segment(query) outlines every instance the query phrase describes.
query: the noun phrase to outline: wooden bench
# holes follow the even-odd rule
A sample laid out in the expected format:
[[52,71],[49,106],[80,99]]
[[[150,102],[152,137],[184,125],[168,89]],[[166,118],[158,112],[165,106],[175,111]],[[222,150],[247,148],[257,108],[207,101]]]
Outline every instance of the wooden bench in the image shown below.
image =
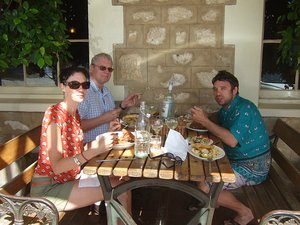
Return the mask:
[[273,129],[274,135],[271,143],[272,163],[268,179],[262,183],[258,185],[245,187],[235,190],[236,196],[252,209],[254,216],[259,220],[267,213],[274,210],[294,210],[292,211],[300,210],[300,162],[300,133],[298,127],[298,130],[289,125],[281,119],[278,119],[275,124]]
[[[3,177],[5,174],[8,181],[0,188],[0,224],[4,225],[7,224],[27,224],[40,223],[44,224],[52,220],[51,224],[58,224],[59,216],[57,209],[51,202],[43,198],[38,198],[28,197],[30,187],[30,183],[33,175],[37,160],[37,152],[33,153],[39,145],[40,139],[41,125],[11,140],[0,146],[0,169],[1,171],[5,170],[5,173],[1,173]],[[19,167],[23,167],[23,163],[25,168],[20,168],[20,173],[16,176],[12,177],[14,173],[11,166],[14,162]],[[1,176],[1,180],[6,179]]]

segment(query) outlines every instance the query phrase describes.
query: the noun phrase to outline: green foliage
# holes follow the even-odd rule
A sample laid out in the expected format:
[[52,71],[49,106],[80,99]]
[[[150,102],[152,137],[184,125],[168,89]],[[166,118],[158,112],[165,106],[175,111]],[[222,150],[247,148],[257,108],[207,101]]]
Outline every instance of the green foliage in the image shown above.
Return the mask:
[[16,67],[23,64],[27,66],[31,63],[38,65],[39,68],[43,68],[54,65],[57,62],[58,56],[63,60],[71,56],[68,52],[69,41],[67,40],[66,27],[60,7],[63,2],[60,0],[4,0],[0,5],[0,41],[1,45],[0,52],[0,70],[1,70],[11,67]]
[[279,47],[280,56],[278,60],[278,62],[287,64],[294,67],[295,68],[300,69],[300,63],[299,65],[298,60],[300,57],[300,1],[298,0],[291,0],[288,4],[288,13],[287,15],[283,15],[278,18],[278,23],[285,24],[283,23],[288,23],[289,25],[285,27],[286,28],[278,33],[282,36],[282,40]]

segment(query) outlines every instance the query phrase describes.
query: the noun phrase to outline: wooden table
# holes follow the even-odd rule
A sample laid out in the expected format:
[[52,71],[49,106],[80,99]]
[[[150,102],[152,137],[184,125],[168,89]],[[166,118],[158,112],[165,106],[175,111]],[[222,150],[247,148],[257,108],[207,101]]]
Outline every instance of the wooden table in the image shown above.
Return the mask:
[[[136,159],[130,160],[134,155],[134,150],[132,148],[121,150],[112,150],[90,160],[83,170],[85,174],[97,174],[100,182],[106,204],[108,224],[117,224],[117,219],[120,218],[128,225],[135,225],[136,223],[117,200],[118,196],[127,191],[142,187],[165,187],[175,189],[184,192],[198,200],[203,208],[188,222],[189,225],[201,223],[202,224],[211,224],[217,199],[224,183],[231,183],[235,182],[235,176],[232,170],[229,162],[226,156],[223,158],[212,162],[210,167],[208,162],[200,160],[188,154],[186,160],[180,165],[175,165],[171,168],[167,168],[162,162],[171,163],[170,159],[163,158],[153,159],[148,158],[142,159]],[[124,182],[116,187],[112,188],[110,183],[109,176],[126,176],[130,177],[129,181]],[[209,193],[202,192],[191,181],[196,182],[203,181],[207,181],[212,183]],[[129,160],[109,162],[96,162],[96,160],[121,159],[129,159]],[[197,134],[189,131],[189,136]],[[216,138],[210,136],[215,142]]]

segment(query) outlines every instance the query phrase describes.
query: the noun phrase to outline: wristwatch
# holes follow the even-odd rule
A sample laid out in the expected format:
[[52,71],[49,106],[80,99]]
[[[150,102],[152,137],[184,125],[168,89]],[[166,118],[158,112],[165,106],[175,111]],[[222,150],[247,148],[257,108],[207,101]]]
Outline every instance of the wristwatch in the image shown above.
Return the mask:
[[81,164],[78,158],[77,159],[77,155],[73,155],[73,159],[75,163],[79,166],[81,166]]
[[122,101],[119,105],[119,107],[123,110],[127,109],[124,107],[122,107]]

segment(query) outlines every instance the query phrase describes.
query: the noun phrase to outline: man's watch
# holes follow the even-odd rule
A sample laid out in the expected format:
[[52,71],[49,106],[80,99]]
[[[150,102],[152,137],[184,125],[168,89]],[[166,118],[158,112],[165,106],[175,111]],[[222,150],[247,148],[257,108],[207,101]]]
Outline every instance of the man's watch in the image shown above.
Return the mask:
[[122,101],[119,105],[119,107],[123,110],[127,109],[124,107],[122,107]]

